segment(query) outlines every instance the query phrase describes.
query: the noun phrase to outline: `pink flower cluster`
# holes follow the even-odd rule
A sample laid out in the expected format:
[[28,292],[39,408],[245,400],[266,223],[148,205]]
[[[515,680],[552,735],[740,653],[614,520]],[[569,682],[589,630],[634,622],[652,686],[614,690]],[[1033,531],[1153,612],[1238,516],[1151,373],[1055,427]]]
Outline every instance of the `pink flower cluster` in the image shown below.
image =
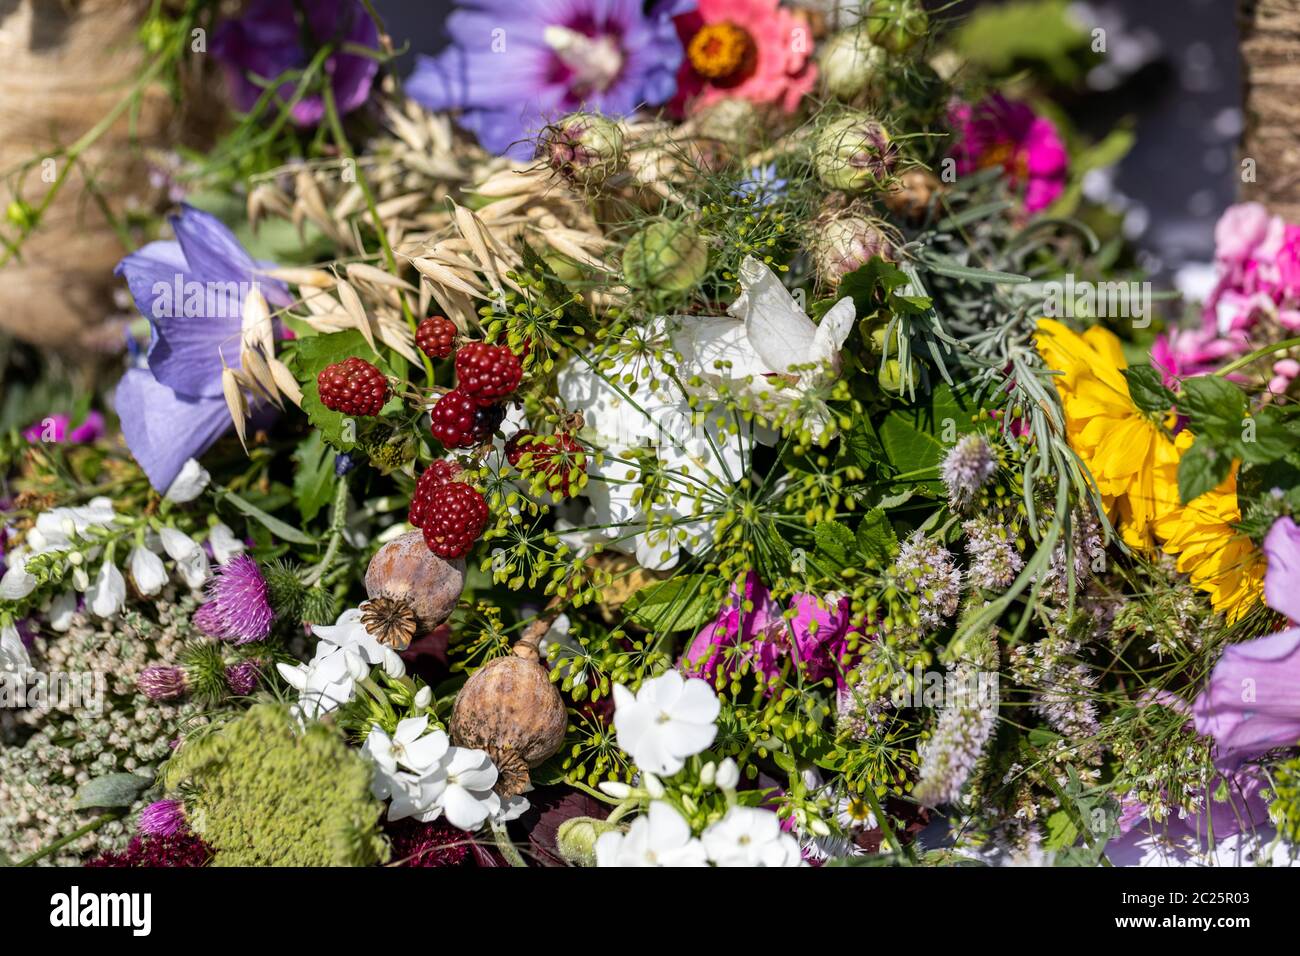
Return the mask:
[[847,597],[822,598],[809,594],[795,594],[785,609],[776,601],[754,572],[746,576],[743,594],[735,587],[714,621],[700,631],[688,647],[680,663],[683,672],[714,682],[719,674],[730,675],[745,661],[770,684],[780,675],[789,661],[792,671],[796,663],[810,681],[834,676],[838,691],[845,689],[844,674],[851,666],[843,663],[848,647],[848,635],[858,630],[850,624],[850,603]]
[[1067,177],[1069,158],[1065,145],[1053,123],[1046,118],[1038,115],[1026,104],[997,94],[976,105],[957,103],[949,111],[949,121],[957,140],[952,152],[959,175],[966,175],[981,169],[1001,166],[1012,187],[1023,192],[1024,212],[1032,214],[1048,207],[1063,192]]
[[[1217,283],[1204,305],[1201,329],[1163,333],[1152,347],[1152,362],[1162,370],[1167,385],[1179,379],[1213,370],[1226,359],[1246,353],[1253,347],[1276,337],[1277,330],[1300,331],[1300,228],[1272,215],[1259,203],[1243,203],[1227,208],[1215,228]],[[1270,391],[1282,393],[1300,372],[1300,361],[1283,357],[1274,363]]]

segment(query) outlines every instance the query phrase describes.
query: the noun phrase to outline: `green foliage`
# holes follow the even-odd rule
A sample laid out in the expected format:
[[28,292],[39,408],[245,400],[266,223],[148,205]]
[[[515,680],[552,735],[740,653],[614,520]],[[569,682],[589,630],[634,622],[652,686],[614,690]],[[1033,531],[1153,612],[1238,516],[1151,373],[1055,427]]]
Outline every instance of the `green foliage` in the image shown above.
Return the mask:
[[725,590],[722,579],[706,574],[685,574],[646,586],[632,595],[623,607],[629,621],[649,631],[667,633],[699,629],[718,609],[720,592]]
[[381,807],[370,794],[371,768],[330,726],[314,722],[299,731],[288,711],[280,706],[263,702],[208,735],[187,741],[164,769],[167,788],[183,793],[191,826],[216,850],[215,866],[366,866],[386,861],[389,850],[378,828]]

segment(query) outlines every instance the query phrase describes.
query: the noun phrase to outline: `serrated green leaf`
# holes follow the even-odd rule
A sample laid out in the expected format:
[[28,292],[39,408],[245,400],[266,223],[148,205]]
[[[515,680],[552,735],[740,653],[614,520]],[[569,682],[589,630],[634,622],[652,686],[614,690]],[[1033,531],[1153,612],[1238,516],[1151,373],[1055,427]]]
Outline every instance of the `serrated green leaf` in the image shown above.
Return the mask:
[[1229,474],[1232,464],[1232,458],[1216,449],[1211,442],[1203,437],[1198,437],[1179,462],[1178,473],[1179,496],[1182,504],[1186,505],[1201,495],[1217,487]]
[[1167,413],[1173,406],[1176,400],[1174,393],[1164,385],[1159,370],[1150,365],[1132,365],[1123,370],[1133,402],[1141,410],[1154,413]]
[[1178,399],[1178,406],[1188,416],[1191,432],[1201,438],[1212,438],[1219,444],[1240,440],[1243,420],[1246,416],[1246,397],[1238,387],[1222,378],[1210,375],[1185,378]]
[[944,383],[935,387],[928,398],[911,406],[893,409],[878,426],[879,438],[889,461],[898,472],[918,475],[932,469],[937,479],[938,468],[951,446],[949,436],[953,439],[974,429],[972,419],[978,408],[973,402]]
[[851,529],[837,521],[823,521],[817,525],[814,531],[814,538],[818,552],[842,568],[852,566],[856,553],[856,539]]
[[668,633],[699,628],[718,612],[718,603],[714,593],[721,580],[713,575],[699,574],[687,574],[645,586],[630,596],[623,609],[628,620],[652,633]]
[[897,536],[884,510],[878,507],[867,513],[860,524],[856,535],[858,549],[869,562],[883,567],[890,562],[897,548]]

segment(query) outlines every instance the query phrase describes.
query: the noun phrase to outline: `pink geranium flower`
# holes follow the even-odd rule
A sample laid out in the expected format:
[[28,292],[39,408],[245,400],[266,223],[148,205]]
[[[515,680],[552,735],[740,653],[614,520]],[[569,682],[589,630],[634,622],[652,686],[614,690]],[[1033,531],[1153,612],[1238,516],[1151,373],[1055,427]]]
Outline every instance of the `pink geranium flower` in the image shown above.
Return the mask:
[[1068,172],[1068,152],[1052,121],[1038,115],[1026,104],[996,94],[977,105],[958,103],[950,109],[950,122],[957,141],[952,153],[960,176],[985,168],[1002,167],[1011,185],[1022,193],[1025,212],[1033,214],[1049,206],[1063,192]]
[[672,105],[677,112],[694,110],[725,98],[740,98],[759,104],[775,104],[788,113],[797,109],[803,97],[813,89],[817,69],[810,59],[813,48],[812,34],[805,19],[779,6],[778,0],[700,0],[695,10],[678,15],[675,22],[687,55],[678,73],[678,90]]

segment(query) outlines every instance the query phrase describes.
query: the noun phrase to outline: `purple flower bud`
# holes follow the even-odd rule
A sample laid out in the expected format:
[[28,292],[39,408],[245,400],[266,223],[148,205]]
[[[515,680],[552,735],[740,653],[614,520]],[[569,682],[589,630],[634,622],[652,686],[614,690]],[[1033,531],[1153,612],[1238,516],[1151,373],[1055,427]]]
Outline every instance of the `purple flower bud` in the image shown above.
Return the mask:
[[260,668],[256,662],[249,660],[245,660],[232,665],[226,669],[226,679],[232,693],[238,696],[249,696],[256,688],[260,678]]
[[142,811],[139,819],[138,828],[141,833],[156,836],[171,836],[187,830],[183,806],[178,800],[163,800],[152,803]]
[[180,667],[166,666],[151,666],[143,671],[136,682],[139,690],[152,700],[157,701],[173,700],[182,696],[188,691],[185,672]]

